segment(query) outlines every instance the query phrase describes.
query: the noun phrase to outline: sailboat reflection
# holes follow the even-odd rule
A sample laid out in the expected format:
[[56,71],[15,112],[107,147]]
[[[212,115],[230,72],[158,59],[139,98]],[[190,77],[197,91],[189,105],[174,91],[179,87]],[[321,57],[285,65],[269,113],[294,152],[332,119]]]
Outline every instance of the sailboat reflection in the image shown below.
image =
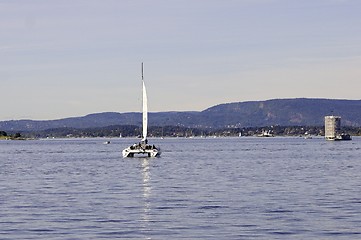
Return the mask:
[[149,159],[145,158],[142,161],[142,166],[143,184],[142,182],[143,190],[143,197],[144,203],[142,219],[144,224],[143,228],[144,226],[145,231],[149,231],[150,215],[151,207],[150,200],[151,194],[150,175],[150,170]]

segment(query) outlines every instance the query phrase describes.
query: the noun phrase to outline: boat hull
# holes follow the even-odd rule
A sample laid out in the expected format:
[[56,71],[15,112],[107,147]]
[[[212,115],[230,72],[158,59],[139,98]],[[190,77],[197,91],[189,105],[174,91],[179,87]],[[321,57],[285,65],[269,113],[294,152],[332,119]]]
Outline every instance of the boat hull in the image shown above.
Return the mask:
[[147,145],[144,147],[139,147],[137,146],[139,145],[135,146],[134,145],[127,148],[122,151],[122,154],[124,158],[129,157],[141,156],[142,157],[159,157],[161,153],[160,149],[153,146]]
[[345,141],[352,140],[352,137],[348,134],[341,134],[337,135],[333,137],[326,137],[326,140],[335,141]]

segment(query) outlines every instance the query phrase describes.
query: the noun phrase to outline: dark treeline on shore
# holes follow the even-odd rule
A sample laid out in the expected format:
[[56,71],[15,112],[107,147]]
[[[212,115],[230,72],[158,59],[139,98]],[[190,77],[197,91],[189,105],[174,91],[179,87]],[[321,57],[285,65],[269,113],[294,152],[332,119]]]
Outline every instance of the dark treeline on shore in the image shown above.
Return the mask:
[[10,134],[8,134],[8,133],[4,131],[0,131],[0,141],[1,139],[10,140],[24,140],[24,139],[19,132],[14,133]]
[[[206,128],[205,129],[199,128],[194,128],[175,126],[168,126],[160,127],[154,126],[148,128],[148,135],[151,137],[198,137],[202,136],[207,137],[217,136],[218,137],[233,137],[241,135],[244,136],[253,136],[258,135],[265,131],[270,132],[275,136],[301,136],[306,134],[324,136],[324,126],[272,126],[258,127],[236,128],[222,128],[218,129]],[[8,133],[2,131],[2,135],[9,136],[20,136],[27,138],[60,138],[101,137],[140,137],[142,129],[138,126],[132,125],[112,126],[98,128],[87,128],[83,129],[69,128],[58,128],[39,131]],[[353,136],[361,136],[361,127],[343,127],[342,131]]]

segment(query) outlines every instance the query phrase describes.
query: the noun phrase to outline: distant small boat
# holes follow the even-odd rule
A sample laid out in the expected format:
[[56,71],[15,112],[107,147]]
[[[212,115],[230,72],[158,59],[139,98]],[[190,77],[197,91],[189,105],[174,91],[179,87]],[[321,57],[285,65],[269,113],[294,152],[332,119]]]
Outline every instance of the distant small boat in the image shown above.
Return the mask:
[[150,145],[148,144],[147,135],[148,119],[147,98],[146,91],[143,74],[143,62],[142,65],[142,88],[143,108],[142,119],[143,117],[142,126],[142,136],[141,142],[137,143],[139,144],[134,144],[124,149],[122,152],[123,157],[134,157],[135,154],[140,155],[142,155],[150,157],[155,157],[160,156],[161,152],[159,147],[157,147],[154,145]]
[[104,144],[110,144],[112,142],[108,141],[105,141]]
[[269,131],[262,131],[262,133],[257,136],[259,137],[274,137],[274,136],[271,132],[271,130],[267,130]]
[[333,140],[337,141],[352,140],[352,137],[348,134],[344,133],[340,133],[342,134],[337,135],[335,139]]
[[305,139],[312,139],[312,137],[307,131],[304,136]]

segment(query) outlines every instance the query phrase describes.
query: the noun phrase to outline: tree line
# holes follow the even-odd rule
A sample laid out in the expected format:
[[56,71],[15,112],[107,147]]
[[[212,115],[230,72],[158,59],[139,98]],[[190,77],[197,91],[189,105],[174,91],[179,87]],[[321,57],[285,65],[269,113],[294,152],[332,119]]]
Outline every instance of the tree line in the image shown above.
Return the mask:
[[22,139],[22,135],[18,132],[12,134],[8,134],[8,133],[4,131],[0,131],[0,139]]
[[[275,136],[301,136],[306,134],[324,136],[324,126],[271,126],[257,127],[235,128],[219,128],[215,129],[211,128],[194,128],[178,126],[152,126],[148,128],[148,136],[153,137],[210,137],[214,136],[221,137],[250,136],[258,135],[265,131],[269,131]],[[140,126],[130,125],[121,125],[117,126],[111,126],[99,128],[86,128],[82,129],[72,128],[59,128],[36,131],[16,133],[7,133],[3,131],[0,131],[0,136],[10,136],[14,138],[61,138],[100,137],[140,137],[142,133],[142,129]],[[353,136],[361,136],[361,127],[343,127],[341,130]]]

